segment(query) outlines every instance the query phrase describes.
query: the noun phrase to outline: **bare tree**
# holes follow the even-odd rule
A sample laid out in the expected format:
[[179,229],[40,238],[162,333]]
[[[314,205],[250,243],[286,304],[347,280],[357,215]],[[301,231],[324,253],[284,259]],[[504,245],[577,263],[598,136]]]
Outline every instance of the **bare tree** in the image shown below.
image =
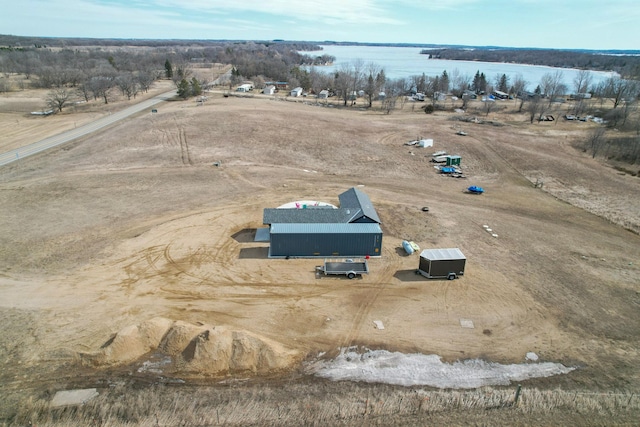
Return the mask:
[[349,95],[349,90],[351,87],[351,83],[352,79],[351,74],[351,69],[349,65],[343,63],[335,74],[334,81],[334,88],[338,91],[338,95],[342,98],[344,104],[342,105],[346,106]]
[[531,98],[527,104],[526,111],[529,113],[530,123],[533,123],[535,119],[540,119],[544,113],[546,108],[546,104],[542,100],[540,95],[536,95]]
[[593,158],[595,158],[598,153],[606,141],[604,137],[605,131],[603,127],[598,127],[591,133],[585,142],[585,151],[590,149]]
[[148,92],[156,77],[152,71],[140,71],[136,76],[136,81],[142,91]]
[[590,71],[586,70],[580,70],[573,80],[574,88],[576,96],[577,94],[587,93],[592,83],[593,77]]
[[471,80],[470,75],[462,74],[459,69],[455,68],[451,73],[449,77],[450,79],[452,92],[455,96],[462,97],[463,93],[469,88]]
[[511,90],[515,95],[515,99],[520,101],[518,112],[522,112],[523,106],[527,95],[525,92],[528,83],[521,74],[517,74],[514,80]]
[[365,91],[368,102],[368,106],[371,107],[373,101],[377,96],[381,89],[381,86],[379,86],[380,81],[379,77],[382,71],[381,67],[372,62],[367,65],[366,74]]
[[484,100],[484,104],[485,116],[488,116],[492,110],[493,111],[496,107],[496,103],[497,104],[493,99],[490,99],[487,97],[488,98]]
[[108,100],[109,94],[112,88],[114,83],[113,78],[105,76],[94,76],[88,82],[90,90],[94,97],[94,99],[101,98],[103,99],[105,104],[108,104]]
[[638,83],[635,81],[623,79],[619,77],[611,77],[605,82],[604,89],[604,97],[611,98],[614,104],[612,108],[616,109],[625,99],[635,99],[638,95]]
[[188,81],[190,76],[191,78],[192,71],[186,63],[181,63],[174,66],[172,75],[171,79],[177,87],[183,79]]
[[120,89],[123,96],[127,96],[128,100],[137,95],[138,91],[138,85],[136,80],[131,73],[124,73],[117,76],[114,80],[115,85]]
[[53,90],[49,92],[46,99],[46,103],[49,108],[58,112],[62,112],[62,111],[65,106],[69,101],[71,97],[71,93],[65,88],[59,88]]
[[317,95],[318,96],[322,90],[329,89],[331,85],[329,81],[328,76],[324,73],[318,72],[313,66],[309,73],[309,77],[311,89],[316,95],[316,103],[318,99]]
[[563,71],[558,70],[553,73],[547,73],[542,76],[540,83],[540,87],[543,94],[547,97],[549,101],[549,106],[559,95],[563,95],[566,93],[567,89],[563,82]]

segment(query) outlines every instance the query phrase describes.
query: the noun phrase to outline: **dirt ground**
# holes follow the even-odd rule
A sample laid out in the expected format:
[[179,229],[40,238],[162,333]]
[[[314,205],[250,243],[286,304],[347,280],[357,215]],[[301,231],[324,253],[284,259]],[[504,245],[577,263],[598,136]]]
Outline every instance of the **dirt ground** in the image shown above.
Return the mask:
[[[0,393],[13,397],[1,408],[6,416],[17,402],[41,388],[63,388],[71,376],[92,374],[78,365],[78,353],[96,351],[119,330],[158,317],[249,331],[309,357],[350,345],[438,355],[449,361],[477,358],[504,363],[523,363],[526,352],[535,352],[541,359],[579,368],[565,376],[532,381],[537,387],[639,391],[640,227],[640,178],[620,173],[572,146],[595,124],[559,122],[532,124],[512,106],[488,117],[494,124],[457,121],[462,114],[445,111],[426,116],[414,103],[387,115],[379,110],[327,106],[311,100],[293,102],[273,97],[225,97],[217,91],[201,106],[192,101],[161,103],[157,114],[143,113],[89,137],[3,167],[0,174],[0,313],[4,332],[0,338]],[[384,231],[382,257],[370,260],[370,274],[355,280],[315,275],[316,259],[268,260],[266,244],[253,242],[256,228],[262,227],[262,210],[296,200],[318,200],[338,205],[338,194],[356,185],[372,199]],[[35,94],[0,96],[0,149],[4,152],[104,114],[104,106],[45,118],[28,116],[35,105]],[[402,239],[414,240],[421,248],[459,247],[468,259],[464,277],[454,281],[427,280],[414,274],[419,255],[406,256],[401,246]],[[461,155],[465,180],[439,175],[429,159],[436,149]],[[403,144],[418,137],[434,139],[434,148],[409,147]],[[485,194],[473,195],[463,192],[470,184],[484,187]],[[461,328],[461,319],[473,320],[474,329]],[[373,320],[382,320],[385,330],[375,329]],[[542,189],[533,187],[537,178],[544,182]],[[484,230],[487,224],[498,237]]]

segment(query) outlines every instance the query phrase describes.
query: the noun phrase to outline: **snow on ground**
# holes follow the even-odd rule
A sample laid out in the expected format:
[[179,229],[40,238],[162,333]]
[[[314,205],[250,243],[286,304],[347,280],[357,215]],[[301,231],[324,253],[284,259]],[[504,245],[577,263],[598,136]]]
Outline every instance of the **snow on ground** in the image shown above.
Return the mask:
[[444,364],[438,355],[408,354],[383,350],[367,350],[363,353],[359,353],[354,348],[342,349],[339,355],[333,360],[318,360],[308,365],[307,370],[315,375],[332,380],[345,380],[383,383],[407,386],[420,385],[441,388],[466,389],[494,385],[507,385],[511,382],[568,373],[575,369],[558,363],[529,363],[505,365],[476,359]]

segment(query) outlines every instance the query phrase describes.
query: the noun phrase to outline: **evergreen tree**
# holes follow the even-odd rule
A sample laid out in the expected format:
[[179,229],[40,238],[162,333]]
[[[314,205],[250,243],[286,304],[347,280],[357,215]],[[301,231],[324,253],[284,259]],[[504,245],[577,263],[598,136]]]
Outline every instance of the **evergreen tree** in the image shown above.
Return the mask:
[[386,84],[386,78],[384,70],[380,70],[380,71],[376,76],[376,87],[380,90],[384,89]]
[[506,93],[508,92],[508,76],[507,78],[506,74],[502,74],[502,75],[499,80],[498,89],[499,90]]
[[191,96],[198,96],[202,94],[202,89],[200,84],[196,77],[192,77],[190,85],[190,92]]
[[450,82],[447,71],[445,70],[444,70],[441,76],[439,84],[439,91],[445,94],[447,94],[449,91],[450,86]]
[[474,76],[472,84],[472,89],[476,94],[480,93],[480,78],[481,80],[479,69]]
[[178,96],[183,99],[186,99],[190,96],[191,92],[191,88],[189,83],[186,79],[182,79],[178,85],[177,92]]
[[165,62],[165,74],[168,79],[171,79],[173,76],[173,67],[169,60],[167,59]]

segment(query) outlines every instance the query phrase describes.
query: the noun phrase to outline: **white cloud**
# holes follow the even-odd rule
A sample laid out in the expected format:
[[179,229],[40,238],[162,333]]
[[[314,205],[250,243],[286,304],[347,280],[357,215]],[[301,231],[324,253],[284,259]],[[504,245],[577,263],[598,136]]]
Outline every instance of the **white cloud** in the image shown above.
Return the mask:
[[352,23],[361,23],[365,22],[370,24],[399,23],[398,21],[390,17],[393,9],[393,3],[370,0],[308,0],[304,2],[293,2],[289,0],[273,0],[269,1],[259,0],[230,1],[224,0],[194,0],[187,2],[179,0],[157,0],[156,4],[163,7],[197,11],[206,13],[225,12],[230,14],[247,13],[257,13],[270,14],[278,17],[299,19],[309,21]]

